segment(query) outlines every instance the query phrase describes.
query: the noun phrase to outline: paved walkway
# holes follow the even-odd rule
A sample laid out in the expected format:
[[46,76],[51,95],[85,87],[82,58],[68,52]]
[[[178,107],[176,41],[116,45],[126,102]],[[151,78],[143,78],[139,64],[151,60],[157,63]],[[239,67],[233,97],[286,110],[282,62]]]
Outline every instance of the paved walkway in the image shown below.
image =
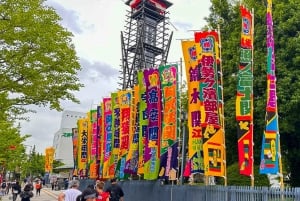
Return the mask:
[[[42,188],[40,197],[35,195],[35,190],[33,191],[34,195],[35,196],[31,198],[31,201],[57,201],[57,198],[60,192],[64,191],[63,190],[59,191],[54,190],[53,192],[51,189],[52,188]],[[12,194],[10,192],[9,194],[2,197],[2,201],[12,201]],[[19,196],[18,196],[16,201],[20,201],[21,200]],[[10,198],[11,196],[11,199],[8,198]]]

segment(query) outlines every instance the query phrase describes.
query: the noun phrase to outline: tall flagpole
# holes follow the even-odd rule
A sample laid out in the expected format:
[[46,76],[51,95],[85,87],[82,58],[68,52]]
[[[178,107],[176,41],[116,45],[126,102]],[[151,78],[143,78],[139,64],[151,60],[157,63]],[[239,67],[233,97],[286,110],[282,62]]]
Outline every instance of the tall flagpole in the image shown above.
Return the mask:
[[284,190],[284,188],[283,176],[282,163],[281,152],[280,139],[280,135],[278,130],[278,136],[279,134],[278,139],[279,137],[278,142],[279,144],[278,149],[279,165],[279,170],[280,176],[279,174],[280,178],[280,184],[281,190]]
[[[179,105],[180,111],[179,110],[180,116],[179,114],[180,122],[180,130],[178,140],[179,138],[178,147],[178,152],[179,154],[180,150],[184,150],[182,149],[183,145],[183,133],[184,129],[183,128],[181,116],[182,116],[182,101],[181,97],[183,93],[183,71],[182,62],[182,58],[180,58],[180,93],[179,101],[180,101]],[[184,163],[182,159],[181,161],[178,153],[178,167],[180,170],[178,168],[178,173],[180,171],[180,175],[178,174],[178,183],[181,183],[179,184],[183,185],[183,172],[184,168],[183,165]],[[182,151],[181,156],[181,157],[185,157],[184,153]]]
[[224,166],[224,185],[227,186],[227,170],[226,165],[227,167],[226,160],[226,152],[225,135],[225,123],[224,118],[225,120],[224,113],[224,103],[223,86],[223,81],[222,64],[222,54],[221,50],[222,48],[221,41],[221,37],[220,26],[218,23],[218,36],[219,41],[220,65],[220,73],[221,97],[222,105],[221,112],[222,114],[220,115],[221,119],[221,127],[223,131],[223,139],[224,153],[223,151],[224,157],[223,155],[224,162],[223,160]]
[[[252,32],[251,36],[252,40],[251,39],[252,43],[252,58],[251,65],[252,75],[253,77],[254,65],[254,8],[252,8],[252,25],[251,23]],[[252,172],[250,178],[251,176],[251,186],[254,187],[254,158],[253,153],[251,157],[253,157],[252,164],[251,163],[252,167]],[[254,103],[253,97],[252,98],[251,111],[252,123],[253,125],[254,118],[253,120]],[[254,147],[253,137],[254,139],[253,134],[254,127],[252,130],[252,144]],[[253,86],[253,78],[252,80],[252,88]],[[253,93],[251,94],[253,95]],[[252,148],[253,150],[253,147]]]

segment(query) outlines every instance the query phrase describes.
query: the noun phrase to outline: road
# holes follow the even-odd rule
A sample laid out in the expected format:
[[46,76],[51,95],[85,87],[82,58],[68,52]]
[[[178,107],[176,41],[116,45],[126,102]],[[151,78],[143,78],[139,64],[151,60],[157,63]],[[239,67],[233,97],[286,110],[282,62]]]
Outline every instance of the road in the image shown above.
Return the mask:
[[[35,190],[33,191],[34,193],[34,197],[31,198],[31,201],[57,201],[58,194],[64,190],[59,191],[57,190],[52,191],[51,188],[47,188],[45,187],[41,189],[41,194],[40,196],[36,196],[35,194]],[[13,200],[8,198],[12,197],[12,195],[10,192],[9,194],[2,197],[2,201],[11,201]],[[18,197],[16,201],[20,201],[21,200],[19,196]]]

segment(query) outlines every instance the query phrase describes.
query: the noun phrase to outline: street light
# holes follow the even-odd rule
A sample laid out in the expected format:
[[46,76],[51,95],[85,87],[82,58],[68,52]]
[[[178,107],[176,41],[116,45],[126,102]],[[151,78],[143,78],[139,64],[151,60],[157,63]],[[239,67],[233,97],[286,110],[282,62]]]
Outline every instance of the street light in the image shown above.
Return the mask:
[[[23,144],[23,145],[25,148],[25,153],[27,160],[28,158],[27,164],[30,164],[31,160],[31,155],[33,147],[34,146],[30,145]],[[32,168],[28,166],[30,165],[26,165],[25,174],[25,176],[27,176],[27,172],[29,169],[29,177],[31,181],[32,173]],[[31,148],[29,149],[29,153],[27,153],[27,147]]]
[[25,148],[25,152],[27,152],[27,148],[25,147],[30,147],[29,152],[30,155],[32,151],[32,147],[34,146],[30,145],[27,145],[23,144],[23,145]]

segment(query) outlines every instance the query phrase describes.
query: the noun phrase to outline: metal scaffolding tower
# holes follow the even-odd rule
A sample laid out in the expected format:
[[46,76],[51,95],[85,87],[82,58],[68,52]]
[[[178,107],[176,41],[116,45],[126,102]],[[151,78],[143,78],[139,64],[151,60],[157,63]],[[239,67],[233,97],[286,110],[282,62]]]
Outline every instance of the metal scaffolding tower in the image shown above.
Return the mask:
[[166,0],[129,0],[124,3],[131,7],[130,11],[127,11],[125,25],[125,31],[121,33],[122,62],[121,77],[121,83],[119,83],[122,89],[132,88],[137,82],[137,72],[142,69],[156,67],[167,62],[168,53],[172,37],[172,32],[168,28],[170,24],[168,16],[169,12],[166,10],[173,4]]

